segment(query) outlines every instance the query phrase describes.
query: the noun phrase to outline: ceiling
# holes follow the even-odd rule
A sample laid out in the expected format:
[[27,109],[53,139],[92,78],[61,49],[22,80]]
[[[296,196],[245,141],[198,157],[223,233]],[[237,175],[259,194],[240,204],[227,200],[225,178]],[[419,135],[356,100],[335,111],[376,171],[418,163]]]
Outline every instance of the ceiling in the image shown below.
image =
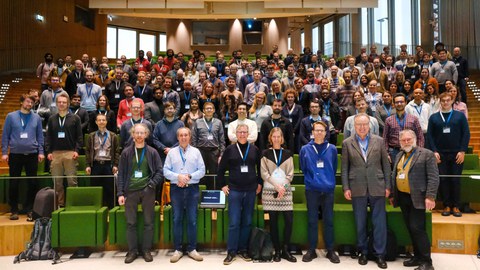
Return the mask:
[[89,8],[98,9],[100,14],[108,14],[120,16],[147,18],[178,19],[206,19],[210,20],[214,19],[259,18],[268,18],[309,16],[351,13],[357,13],[359,7],[376,7],[378,4],[378,0],[265,0],[261,1],[257,0],[245,0],[241,1],[233,0],[107,0],[89,0]]

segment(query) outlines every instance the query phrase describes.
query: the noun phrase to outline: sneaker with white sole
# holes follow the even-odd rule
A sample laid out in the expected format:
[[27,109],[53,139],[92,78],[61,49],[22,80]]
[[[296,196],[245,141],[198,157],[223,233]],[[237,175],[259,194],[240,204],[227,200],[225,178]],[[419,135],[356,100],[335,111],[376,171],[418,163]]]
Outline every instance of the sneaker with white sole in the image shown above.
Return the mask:
[[170,260],[171,263],[175,263],[179,261],[183,256],[183,252],[176,250],[175,251],[171,257]]
[[196,261],[203,261],[203,258],[195,249],[193,250],[189,252],[188,251],[188,256]]

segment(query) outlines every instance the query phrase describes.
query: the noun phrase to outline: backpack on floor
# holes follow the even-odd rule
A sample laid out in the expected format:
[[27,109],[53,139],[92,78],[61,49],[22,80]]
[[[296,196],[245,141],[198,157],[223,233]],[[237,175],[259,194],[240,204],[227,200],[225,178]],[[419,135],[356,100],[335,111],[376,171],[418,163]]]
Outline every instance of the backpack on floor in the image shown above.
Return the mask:
[[14,259],[14,263],[18,263],[22,260],[30,261],[31,260],[52,260],[56,261],[59,257],[58,253],[51,247],[51,219],[43,217],[35,220],[34,227],[31,236],[30,242],[27,246],[27,249],[23,251]]
[[55,190],[49,187],[45,187],[38,191],[35,197],[33,208],[33,219],[35,220],[41,217],[51,218],[52,216],[52,212],[54,211],[55,201]]
[[272,242],[270,234],[266,231],[262,229],[254,227],[251,232],[249,242],[249,248],[248,252],[250,257],[255,261],[263,262],[267,262],[272,261],[274,252],[273,242]]

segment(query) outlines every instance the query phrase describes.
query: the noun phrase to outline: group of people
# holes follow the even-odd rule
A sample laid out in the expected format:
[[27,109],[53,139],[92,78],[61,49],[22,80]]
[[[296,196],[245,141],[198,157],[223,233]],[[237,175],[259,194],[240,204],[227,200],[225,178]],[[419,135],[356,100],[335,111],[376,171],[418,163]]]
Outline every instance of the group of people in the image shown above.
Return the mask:
[[[249,260],[246,246],[256,194],[262,193],[263,208],[269,213],[276,259],[297,260],[287,251],[293,220],[291,182],[293,178],[293,154],[299,154],[301,168],[304,175],[309,219],[309,251],[303,256],[302,261],[310,261],[316,257],[318,207],[322,208],[327,256],[334,263],[340,262],[333,249],[333,192],[335,185],[337,136],[343,132],[342,165],[342,182],[346,198],[352,200],[357,224],[361,264],[366,263],[366,239],[365,222],[367,204],[376,214],[375,231],[377,263],[381,267],[387,267],[384,260],[385,208],[380,201],[391,194],[400,195],[399,205],[409,211],[433,208],[436,190],[432,174],[417,185],[417,174],[408,179],[409,169],[421,153],[433,154],[441,175],[460,175],[469,140],[466,104],[460,101],[464,81],[468,80],[468,67],[458,48],[454,48],[452,61],[442,46],[438,47],[437,53],[417,75],[415,65],[426,64],[424,57],[409,56],[403,47],[398,58],[386,53],[377,56],[374,45],[369,56],[363,48],[359,57],[345,56],[347,66],[340,68],[335,58],[324,60],[306,48],[301,56],[290,50],[283,60],[276,45],[266,60],[258,53],[251,63],[237,49],[229,61],[218,51],[214,63],[206,62],[204,53],[195,50],[191,59],[169,49],[165,57],[154,58],[151,52],[139,51],[138,57],[131,66],[123,55],[110,70],[106,56],[100,65],[86,54],[72,63],[71,55],[53,62],[53,54],[45,53],[45,61],[36,68],[43,91],[33,90],[21,97],[21,109],[7,115],[2,138],[2,158],[10,163],[10,176],[19,176],[25,166],[27,176],[35,176],[38,162],[47,157],[55,184],[57,206],[64,206],[63,176],[67,176],[68,186],[76,186],[77,159],[80,153],[85,153],[87,174],[109,176],[117,174],[117,195],[113,190],[113,177],[93,178],[92,184],[103,185],[105,202],[110,207],[126,204],[129,251],[125,262],[132,262],[138,255],[136,233],[136,204],[151,205],[151,210],[145,211],[145,240],[153,233],[153,205],[165,178],[171,183],[170,196],[176,225],[181,224],[185,208],[187,213],[188,255],[196,260],[202,260],[195,248],[196,201],[200,180],[210,189],[222,189],[229,197],[229,222],[228,255],[224,263],[229,264],[238,256]],[[440,192],[444,205],[443,215],[462,216],[459,208],[460,178],[451,177],[440,180]],[[11,184],[10,191],[11,220],[18,219],[18,184]],[[170,261],[175,262],[181,258],[181,225],[174,226],[175,252]],[[280,211],[286,220],[284,243],[280,244],[276,225]],[[149,241],[143,241],[142,253],[146,261],[151,261]],[[424,196],[427,185],[429,202],[426,206],[417,202],[419,196]],[[24,211],[31,212],[32,197],[23,205]],[[427,255],[417,258],[420,263],[432,264]],[[419,233],[416,218],[410,233]],[[217,176],[214,181],[205,179],[206,173]],[[418,149],[411,153],[405,149],[405,145]],[[35,188],[33,181],[28,194],[34,194]],[[402,176],[390,176],[391,168]],[[398,158],[402,159],[403,166],[398,167]],[[424,51],[417,46],[417,55]],[[89,139],[83,144],[85,133]],[[370,161],[377,165],[368,166]]]

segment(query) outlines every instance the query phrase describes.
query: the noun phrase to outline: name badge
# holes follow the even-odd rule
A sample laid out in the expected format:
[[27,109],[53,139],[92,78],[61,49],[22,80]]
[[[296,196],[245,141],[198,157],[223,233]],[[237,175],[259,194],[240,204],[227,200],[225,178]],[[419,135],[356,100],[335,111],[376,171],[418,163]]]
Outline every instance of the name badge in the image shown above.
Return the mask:
[[58,132],[58,138],[62,139],[65,138],[65,132]]
[[224,126],[224,128],[228,129],[229,123],[225,123]]
[[190,105],[189,104],[185,104],[185,109],[189,110],[190,109]]
[[27,139],[28,137],[28,133],[24,132],[21,132],[20,134],[20,138],[23,139]]
[[292,124],[293,120],[292,117],[291,119],[290,117],[289,120]]
[[52,107],[56,107],[56,103],[54,102],[51,103],[53,104],[49,105]]
[[399,173],[398,178],[399,179],[404,180],[405,178],[405,174],[403,173]]
[[443,133],[448,134],[450,133],[450,127],[444,127],[443,129]]
[[416,76],[415,75],[411,75],[411,78],[414,79],[415,79]]
[[457,68],[459,65],[460,67],[460,63],[456,63]]
[[222,75],[222,73],[219,73],[218,76],[221,77]]
[[143,176],[143,175],[142,171],[135,171],[134,173],[134,177],[137,178],[142,178]]
[[102,149],[102,150],[99,151],[99,156],[102,157],[106,157],[107,156],[106,151]]
[[379,83],[377,83],[377,87],[380,87],[382,85]]
[[324,164],[323,160],[318,160],[316,166],[317,164],[317,168],[324,168]]
[[445,74],[445,69],[444,71],[443,69],[439,72],[443,74],[444,72]]
[[312,133],[310,136],[310,139],[314,139],[314,135]]
[[132,116],[131,112],[129,112],[125,114],[127,115],[125,116],[131,117]]
[[119,99],[120,98],[120,94],[115,94],[114,98]]
[[248,166],[247,165],[243,165],[239,168],[241,168],[241,173],[248,173]]
[[213,140],[213,136],[214,135],[210,134],[208,135],[207,136],[208,141],[209,140]]
[[82,84],[80,83],[78,83],[76,84],[77,88]]
[[178,86],[176,89],[177,92],[180,92],[181,90],[180,86],[179,88]]

